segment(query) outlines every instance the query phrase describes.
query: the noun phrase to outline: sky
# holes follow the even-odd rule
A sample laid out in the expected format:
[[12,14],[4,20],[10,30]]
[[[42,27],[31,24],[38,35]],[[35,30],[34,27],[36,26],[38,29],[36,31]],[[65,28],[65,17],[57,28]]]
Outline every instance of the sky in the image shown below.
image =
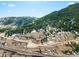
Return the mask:
[[78,1],[0,1],[0,17],[4,17],[7,16],[5,17],[18,16],[26,16],[37,17],[41,17],[55,11],[57,11],[68,6],[69,5],[76,3]]

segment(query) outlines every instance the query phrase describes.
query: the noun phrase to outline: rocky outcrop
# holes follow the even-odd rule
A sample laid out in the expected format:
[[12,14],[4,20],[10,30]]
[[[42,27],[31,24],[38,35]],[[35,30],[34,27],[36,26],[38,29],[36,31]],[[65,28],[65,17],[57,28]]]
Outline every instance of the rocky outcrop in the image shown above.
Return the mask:
[[73,33],[69,32],[58,32],[55,36],[55,40],[58,41],[62,41],[71,40],[75,39],[75,35]]
[[[41,42],[42,38],[40,37],[43,36],[43,33],[35,32],[30,33],[33,34],[35,33],[34,37],[33,35],[29,36],[25,35],[25,36],[22,35],[10,37],[0,37],[0,47],[1,49],[0,54],[1,52],[0,56],[5,56],[5,57],[9,56],[13,57],[26,56],[61,56],[72,55],[76,54],[73,50],[72,46],[70,45],[74,42],[77,42],[78,44],[79,41],[77,41],[78,39],[79,38],[75,38],[73,34],[69,32],[60,32],[55,35],[55,37],[51,36],[53,35],[49,36],[51,35],[48,36],[49,40],[46,42]],[[52,39],[53,38],[55,39]],[[7,52],[4,52],[5,51]]]

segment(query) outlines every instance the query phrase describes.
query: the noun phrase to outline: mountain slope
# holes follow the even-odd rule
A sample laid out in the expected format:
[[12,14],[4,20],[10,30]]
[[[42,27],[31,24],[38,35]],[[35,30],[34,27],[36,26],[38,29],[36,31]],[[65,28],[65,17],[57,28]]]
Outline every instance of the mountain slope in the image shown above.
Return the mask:
[[34,21],[38,19],[35,17],[3,17],[1,18],[0,19],[0,32],[7,32],[7,30],[10,34],[15,32],[16,33],[20,32],[20,33],[24,30],[20,27],[23,26],[28,25],[32,23]]
[[4,18],[0,18],[0,24],[7,26],[5,25],[12,25],[10,24],[18,26],[26,25],[30,23],[33,23],[31,22],[37,19],[34,17],[2,17]]
[[79,32],[79,3],[78,3],[71,5],[65,8],[58,11],[53,12],[43,17],[38,20],[35,21],[36,27],[41,28],[45,27],[45,26],[49,25],[53,27],[55,27],[61,30],[68,31],[75,31]]

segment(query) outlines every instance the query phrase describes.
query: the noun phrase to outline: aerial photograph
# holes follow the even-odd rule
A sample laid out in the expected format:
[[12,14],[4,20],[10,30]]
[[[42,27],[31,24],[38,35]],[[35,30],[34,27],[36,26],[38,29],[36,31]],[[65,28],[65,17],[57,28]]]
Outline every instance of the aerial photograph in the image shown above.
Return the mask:
[[0,57],[79,57],[79,1],[0,1]]

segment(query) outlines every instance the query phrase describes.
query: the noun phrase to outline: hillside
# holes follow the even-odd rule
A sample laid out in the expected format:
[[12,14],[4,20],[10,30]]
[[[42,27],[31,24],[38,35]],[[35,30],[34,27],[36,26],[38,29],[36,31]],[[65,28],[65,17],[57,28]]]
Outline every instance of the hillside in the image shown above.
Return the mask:
[[79,32],[79,25],[78,27],[79,23],[79,3],[75,3],[77,4],[70,5],[67,7],[58,11],[53,12],[45,16],[44,16],[41,18],[35,21],[36,28],[39,28],[37,29],[42,28],[43,28],[47,26],[47,25],[51,25],[49,26],[57,28],[60,30],[67,31],[75,32]]
[[[30,24],[34,21],[38,19],[35,17],[3,17],[1,18],[0,19],[0,32],[4,32],[8,30],[13,30],[18,29],[19,31],[18,27],[19,27]],[[16,32],[17,32],[17,31],[16,30]]]
[[0,24],[3,25],[14,25],[19,26],[26,25],[30,23],[32,23],[32,21],[33,21],[37,18],[33,17],[3,17],[1,18],[0,19]]

